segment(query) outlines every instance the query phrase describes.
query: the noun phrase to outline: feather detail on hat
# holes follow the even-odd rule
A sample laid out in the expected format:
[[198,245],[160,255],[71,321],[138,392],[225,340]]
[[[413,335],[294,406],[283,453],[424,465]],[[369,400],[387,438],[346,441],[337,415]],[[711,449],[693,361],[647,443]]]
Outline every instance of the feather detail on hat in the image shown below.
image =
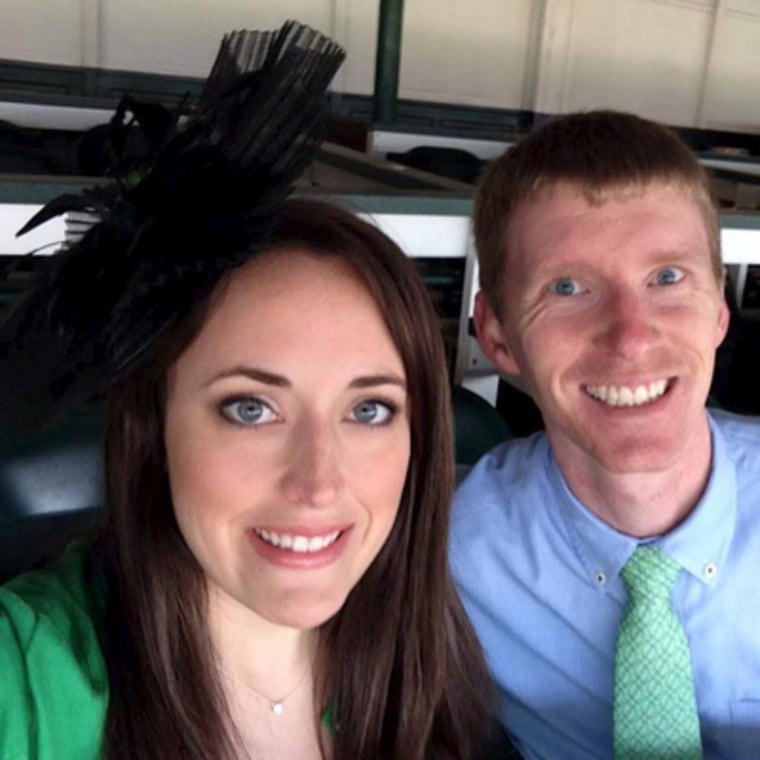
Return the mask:
[[72,210],[93,212],[100,220],[75,244],[60,249],[43,267],[39,277],[11,311],[0,329],[0,386],[4,397],[0,423],[36,428],[63,405],[89,397],[137,366],[158,338],[212,290],[224,273],[248,259],[268,240],[281,205],[318,148],[325,119],[324,92],[344,58],[344,51],[326,36],[291,20],[276,32],[236,31],[225,35],[194,114],[176,128],[159,151],[151,168],[132,188],[113,185],[53,199],[20,230],[19,235],[61,213]]

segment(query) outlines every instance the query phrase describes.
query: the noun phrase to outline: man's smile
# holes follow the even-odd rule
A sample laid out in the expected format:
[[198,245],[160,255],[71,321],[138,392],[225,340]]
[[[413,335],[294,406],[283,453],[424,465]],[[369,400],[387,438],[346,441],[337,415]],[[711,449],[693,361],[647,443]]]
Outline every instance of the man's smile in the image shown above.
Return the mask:
[[584,386],[584,390],[589,396],[610,406],[632,407],[651,403],[665,394],[668,387],[668,379],[659,379],[647,383],[643,383],[632,386],[626,385],[611,385],[604,384]]

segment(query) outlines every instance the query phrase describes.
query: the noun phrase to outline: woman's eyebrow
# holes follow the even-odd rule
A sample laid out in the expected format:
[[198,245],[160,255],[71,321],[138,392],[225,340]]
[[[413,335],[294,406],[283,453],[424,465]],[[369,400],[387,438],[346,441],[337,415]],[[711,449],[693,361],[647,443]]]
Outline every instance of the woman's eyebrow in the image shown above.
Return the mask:
[[[255,367],[244,365],[239,365],[223,370],[216,374],[207,382],[206,386],[223,379],[240,376],[269,385],[280,387],[291,387],[292,383],[287,377]],[[349,388],[367,388],[382,385],[395,385],[405,390],[407,382],[401,377],[392,373],[379,373],[374,374],[358,376],[349,383]]]
[[382,385],[395,385],[405,390],[406,386],[405,380],[396,374],[374,374],[372,375],[360,376],[351,381],[349,385],[350,388],[367,388]]
[[221,371],[213,376],[205,385],[207,386],[223,379],[240,376],[269,385],[280,387],[290,387],[292,384],[286,377],[255,367],[243,365],[239,365]]

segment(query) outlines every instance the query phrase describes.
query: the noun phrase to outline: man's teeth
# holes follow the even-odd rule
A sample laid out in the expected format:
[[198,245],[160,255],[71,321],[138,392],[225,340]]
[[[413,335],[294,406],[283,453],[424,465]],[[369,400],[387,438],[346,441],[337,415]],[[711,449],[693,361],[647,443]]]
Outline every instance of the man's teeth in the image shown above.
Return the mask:
[[593,385],[585,386],[585,390],[590,396],[611,406],[637,406],[652,402],[663,395],[667,388],[667,379],[662,379],[645,384],[641,384],[634,387],[605,385]]
[[265,541],[270,544],[279,548],[292,551],[298,553],[310,553],[320,551],[326,548],[335,542],[340,535],[341,531],[335,531],[327,535],[307,537],[302,535],[280,534],[255,528],[255,532]]

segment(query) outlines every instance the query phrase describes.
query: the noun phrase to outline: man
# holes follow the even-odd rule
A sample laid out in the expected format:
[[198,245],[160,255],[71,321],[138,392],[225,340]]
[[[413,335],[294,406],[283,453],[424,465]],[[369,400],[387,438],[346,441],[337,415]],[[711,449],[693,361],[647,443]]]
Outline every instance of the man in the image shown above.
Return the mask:
[[[492,164],[477,193],[474,226],[482,280],[474,317],[484,353],[506,374],[519,375],[543,414],[546,433],[499,446],[476,466],[460,488],[455,503],[451,546],[453,574],[486,651],[500,693],[499,716],[525,758],[597,759],[614,757],[760,758],[760,585],[755,580],[760,566],[760,427],[752,421],[705,411],[716,350],[728,328],[717,216],[704,172],[689,149],[669,130],[634,116],[610,111],[563,116],[542,126]],[[677,707],[695,703],[689,748],[626,753],[623,732],[630,696],[622,685],[623,617],[634,596],[624,569],[638,546],[676,570],[666,612],[683,645],[678,654],[658,660],[667,676],[645,678],[647,688],[669,689],[671,664],[688,669],[689,698],[677,700]],[[654,723],[662,723],[660,734],[675,734],[676,719],[654,703]],[[634,730],[654,728],[645,720],[633,719]]]

